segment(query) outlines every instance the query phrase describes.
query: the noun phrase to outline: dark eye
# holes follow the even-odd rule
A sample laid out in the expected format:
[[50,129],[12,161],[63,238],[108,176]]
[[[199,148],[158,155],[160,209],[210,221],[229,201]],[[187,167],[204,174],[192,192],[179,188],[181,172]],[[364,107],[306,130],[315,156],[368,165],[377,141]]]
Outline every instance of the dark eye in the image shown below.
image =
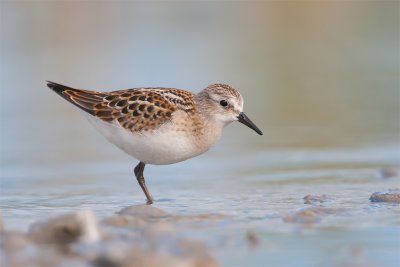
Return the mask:
[[229,103],[225,100],[221,100],[220,103],[221,106],[226,107],[228,104]]

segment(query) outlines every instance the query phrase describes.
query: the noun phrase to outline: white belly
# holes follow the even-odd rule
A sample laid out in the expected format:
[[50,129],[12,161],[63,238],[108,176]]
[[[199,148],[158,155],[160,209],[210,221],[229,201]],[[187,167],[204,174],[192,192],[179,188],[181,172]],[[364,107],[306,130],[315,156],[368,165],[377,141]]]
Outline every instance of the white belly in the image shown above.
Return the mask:
[[182,132],[171,130],[172,125],[169,123],[162,126],[156,131],[152,132],[134,133],[125,130],[115,123],[111,123],[105,122],[90,115],[87,115],[88,120],[109,141],[130,155],[143,162],[149,164],[162,165],[176,163],[193,157],[203,153],[209,149],[218,139],[214,140],[208,144],[201,146],[196,145],[196,139]]

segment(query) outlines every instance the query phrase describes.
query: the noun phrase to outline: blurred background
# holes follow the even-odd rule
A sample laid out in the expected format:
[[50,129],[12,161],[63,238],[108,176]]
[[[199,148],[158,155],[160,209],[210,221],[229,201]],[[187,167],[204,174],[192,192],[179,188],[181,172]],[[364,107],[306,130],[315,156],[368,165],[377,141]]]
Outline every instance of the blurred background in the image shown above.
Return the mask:
[[[144,199],[131,174],[135,161],[105,141],[87,122],[79,110],[46,88],[45,79],[73,87],[101,91],[154,86],[183,88],[197,93],[211,83],[228,83],[244,95],[246,113],[265,133],[261,137],[242,125],[234,123],[227,128],[218,146],[199,158],[176,165],[146,168],[150,190],[157,196],[167,198],[166,202],[159,200],[160,206],[170,211],[195,212],[200,210],[219,209],[231,204],[223,199],[212,201],[213,193],[222,191],[231,196],[252,195],[272,185],[279,185],[278,191],[287,186],[285,195],[293,193],[301,199],[310,187],[301,187],[304,178],[319,177],[316,187],[328,179],[332,192],[341,191],[333,186],[367,176],[365,184],[369,189],[376,188],[375,174],[383,167],[399,167],[400,121],[399,70],[399,1],[285,1],[223,2],[143,1],[1,1],[0,34],[0,99],[0,124],[1,207],[6,221],[15,227],[24,226],[45,214],[80,207],[89,207],[101,213],[114,211],[121,206]],[[219,181],[210,189],[207,179]],[[177,201],[185,200],[185,204],[170,203],[167,199]],[[198,209],[189,209],[190,203],[197,203]],[[208,196],[208,204],[198,205]],[[268,194],[262,201],[271,201]]]
[[[50,80],[76,87],[102,91],[145,86],[158,86],[184,88],[196,92],[215,82],[228,83],[241,91],[246,100],[245,110],[266,132],[262,142],[263,146],[293,146],[314,147],[385,144],[399,142],[399,18],[398,1],[377,1],[281,2],[194,2],[188,3],[169,1],[143,2],[117,1],[93,2],[3,1],[1,11],[1,101],[2,143],[8,156],[15,159],[27,155],[26,151],[17,152],[14,143],[26,146],[48,142],[34,155],[48,156],[47,147],[59,142],[61,137],[50,134],[55,121],[73,118],[75,126],[86,127],[78,112],[47,89],[44,80]],[[83,139],[93,138],[93,134],[83,130],[75,133]],[[239,130],[242,137],[247,130],[235,126],[231,134]],[[34,138],[38,142],[25,142]]]

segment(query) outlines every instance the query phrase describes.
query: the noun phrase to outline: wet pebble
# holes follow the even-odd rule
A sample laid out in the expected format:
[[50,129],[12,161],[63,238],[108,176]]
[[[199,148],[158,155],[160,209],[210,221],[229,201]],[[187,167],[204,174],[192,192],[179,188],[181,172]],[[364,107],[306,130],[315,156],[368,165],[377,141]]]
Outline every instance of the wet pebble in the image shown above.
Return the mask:
[[370,196],[369,200],[372,202],[379,202],[396,203],[400,203],[400,189],[390,189],[386,192],[375,192]]

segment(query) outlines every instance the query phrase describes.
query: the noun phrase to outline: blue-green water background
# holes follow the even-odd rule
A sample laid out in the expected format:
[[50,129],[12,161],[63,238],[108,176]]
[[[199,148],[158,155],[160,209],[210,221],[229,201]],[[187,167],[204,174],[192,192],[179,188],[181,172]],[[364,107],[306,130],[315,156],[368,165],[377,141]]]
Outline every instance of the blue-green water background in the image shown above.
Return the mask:
[[[99,2],[1,1],[0,6],[0,75],[1,118],[0,159],[0,207],[7,229],[26,229],[31,222],[53,214],[90,207],[101,217],[112,215],[122,207],[143,202],[144,198],[131,173],[136,161],[106,142],[86,121],[78,110],[49,90],[43,81],[50,80],[81,88],[103,91],[145,86],[182,87],[195,92],[214,82],[228,83],[241,91],[245,99],[245,111],[265,133],[262,138],[240,124],[233,124],[226,129],[222,140],[213,150],[195,159],[169,166],[149,166],[146,170],[147,183],[157,200],[156,206],[177,214],[224,213],[233,219],[221,225],[203,226],[186,234],[205,240],[219,262],[227,266],[399,266],[399,206],[390,204],[372,204],[367,200],[373,192],[399,187],[399,176],[383,180],[380,170],[390,168],[398,172],[400,163],[399,131],[399,1],[357,1],[185,2],[141,2],[119,1]],[[311,229],[304,229],[301,225],[282,222],[282,217],[305,207],[302,198],[308,194],[326,194],[332,197],[327,206],[346,209],[345,214],[330,216]],[[243,238],[249,229],[261,237],[261,245],[253,250],[248,249]]]

